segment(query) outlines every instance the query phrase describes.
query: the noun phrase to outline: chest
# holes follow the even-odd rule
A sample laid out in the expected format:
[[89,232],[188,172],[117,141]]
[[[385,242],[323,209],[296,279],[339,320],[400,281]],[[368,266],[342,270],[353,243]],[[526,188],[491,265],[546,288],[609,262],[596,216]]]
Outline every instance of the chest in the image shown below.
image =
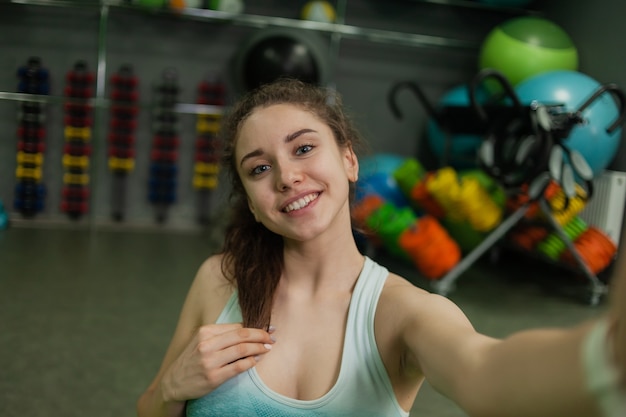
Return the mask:
[[291,398],[302,400],[312,400],[322,397],[335,385],[341,369],[348,317],[349,301],[333,305],[303,306],[296,308],[287,308],[287,306],[277,306],[272,313],[272,324],[276,329],[273,335],[277,339],[271,351],[262,357],[256,368],[260,377],[269,388],[278,393]]

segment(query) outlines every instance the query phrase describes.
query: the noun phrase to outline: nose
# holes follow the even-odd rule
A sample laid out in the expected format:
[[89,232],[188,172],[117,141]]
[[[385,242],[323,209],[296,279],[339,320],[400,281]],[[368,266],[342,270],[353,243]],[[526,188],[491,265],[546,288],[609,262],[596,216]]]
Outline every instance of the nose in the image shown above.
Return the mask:
[[295,185],[301,182],[303,177],[303,174],[298,164],[290,161],[285,161],[280,163],[275,164],[274,171],[276,178],[276,186],[277,190],[281,191],[285,191],[291,189]]

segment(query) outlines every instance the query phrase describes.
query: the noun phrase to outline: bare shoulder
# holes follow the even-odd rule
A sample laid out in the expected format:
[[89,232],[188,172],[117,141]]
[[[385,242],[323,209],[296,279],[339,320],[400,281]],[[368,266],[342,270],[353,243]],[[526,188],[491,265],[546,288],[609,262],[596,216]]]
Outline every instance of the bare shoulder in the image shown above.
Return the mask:
[[402,306],[406,304],[412,308],[419,308],[425,304],[429,304],[438,300],[440,296],[417,286],[409,281],[405,278],[394,273],[390,272],[382,291],[380,303],[386,304]]
[[207,324],[215,322],[220,313],[228,301],[234,290],[233,286],[224,275],[222,268],[222,255],[218,254],[210,257],[203,262],[198,269],[187,298],[187,302],[193,310],[197,311],[201,318],[202,324]]
[[198,269],[194,279],[188,291],[180,313],[177,325],[158,373],[147,390],[154,391],[161,380],[166,369],[178,358],[200,326],[214,323],[224,307],[233,291],[232,287],[225,278],[221,268],[222,255],[213,255],[203,262]]
[[440,322],[444,317],[450,323],[456,323],[463,326],[469,326],[469,320],[456,304],[447,298],[438,294],[432,293],[416,286],[405,278],[390,272],[384,287],[379,301],[378,314],[388,315],[389,319],[398,322],[398,331],[407,326],[413,329],[417,326]]
[[429,358],[432,350],[437,351],[444,351],[447,345],[464,346],[465,341],[473,340],[476,333],[468,318],[455,303],[443,296],[430,292],[418,287],[403,277],[390,273],[383,289],[376,312],[376,334],[381,340],[381,346],[393,346],[385,350],[389,352],[396,352],[398,357],[403,358],[402,365],[409,375],[423,375],[425,371],[420,363],[420,358]]
[[222,268],[222,264],[223,254],[217,254],[209,257],[202,263],[198,269],[195,279],[201,285],[215,289],[217,289],[229,286],[229,282],[224,275]]
[[[375,318],[375,334],[380,353],[392,382],[397,389],[405,389],[409,392],[416,392],[416,388],[422,381],[424,373],[419,363],[418,354],[419,341],[433,342],[433,337],[440,329],[453,328],[454,324],[448,325],[453,322],[465,323],[462,326],[468,326],[465,317],[451,301],[439,295],[430,292],[418,287],[406,279],[394,273],[389,273],[378,302]],[[418,339],[418,345],[410,342]],[[449,321],[447,317],[452,315],[453,319]]]

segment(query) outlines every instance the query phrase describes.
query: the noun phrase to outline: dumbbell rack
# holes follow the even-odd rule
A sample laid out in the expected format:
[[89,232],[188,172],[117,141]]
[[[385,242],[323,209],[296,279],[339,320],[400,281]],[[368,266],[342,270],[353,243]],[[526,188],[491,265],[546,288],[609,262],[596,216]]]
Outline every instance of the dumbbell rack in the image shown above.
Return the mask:
[[[218,185],[219,163],[221,144],[218,135],[222,115],[218,113],[205,113],[197,116],[194,170],[193,179],[193,186],[197,193],[198,203],[198,220],[200,224],[207,224],[209,220],[208,216],[211,197]],[[225,106],[225,86],[218,78],[210,77],[200,83],[198,87],[198,105]]]
[[74,66],[72,70],[68,72],[66,79],[65,97],[69,99],[65,105],[64,132],[65,142],[62,160],[64,170],[61,203],[60,209],[72,219],[76,220],[88,212],[89,207],[90,185],[89,171],[91,151],[92,127],[93,123],[92,114],[92,107],[88,102],[93,96],[92,85],[95,79],[93,74],[88,70],[86,61],[79,61]]
[[549,225],[564,243],[571,253],[576,263],[589,282],[589,304],[596,307],[608,292],[608,286],[599,279],[590,269],[579,253],[574,244],[561,225],[553,218],[551,206],[542,193],[550,179],[549,175],[544,175],[537,178],[530,187],[529,200],[517,209],[506,218],[492,231],[478,245],[462,258],[456,266],[440,279],[431,284],[436,293],[446,296],[455,288],[455,283],[464,272],[489,250],[502,240],[511,229],[524,219],[530,208],[536,203],[547,220]]
[[111,80],[112,87],[108,141],[108,167],[112,176],[111,187],[111,215],[114,221],[122,221],[125,215],[126,207],[127,181],[128,177],[135,167],[135,131],[137,127],[138,102],[139,96],[138,91],[138,78],[134,75],[133,68],[129,65],[122,65],[117,72],[112,75]]
[[[17,183],[15,188],[14,207],[25,217],[33,217],[44,209],[44,202],[46,194],[46,189],[43,180],[43,169],[46,131],[45,126],[46,113],[44,103],[36,101],[22,101],[18,115],[18,129],[17,162],[16,177]],[[19,68],[17,74],[19,79],[18,92],[23,94],[44,95],[49,95],[49,71],[42,66],[41,60],[37,57],[33,57],[28,60],[27,64]]]
[[155,208],[156,220],[160,224],[166,221],[168,207],[176,201],[178,167],[177,166],[179,141],[178,132],[178,115],[175,111],[179,93],[178,76],[176,70],[170,68],[163,71],[161,80],[154,87],[153,136],[152,144],[148,198]]
[[[618,100],[620,106],[619,117],[607,129],[610,133],[624,123],[626,110],[626,95],[614,84],[601,85],[576,111],[566,111],[565,106],[555,103],[548,105],[536,102],[524,105],[520,101],[515,90],[503,74],[491,69],[483,69],[469,83],[469,105],[446,106],[437,110],[429,101],[419,86],[411,82],[400,82],[393,87],[388,97],[391,110],[399,119],[402,115],[395,100],[399,90],[409,88],[421,102],[429,115],[446,134],[445,163],[449,155],[450,143],[454,134],[469,134],[480,135],[485,138],[478,152],[479,164],[507,190],[518,190],[524,184],[528,184],[528,200],[512,213],[493,230],[452,269],[445,275],[432,283],[434,290],[441,295],[446,295],[452,290],[457,279],[478,259],[501,240],[516,225],[523,219],[532,205],[536,203],[554,231],[563,241],[590,284],[590,305],[597,305],[609,289],[591,270],[580,254],[572,240],[555,218],[544,193],[550,182],[554,181],[564,189],[566,198],[574,197],[576,188],[576,175],[582,180],[587,197],[591,197],[593,173],[582,155],[576,151],[567,148],[563,143],[576,125],[584,122],[583,111],[603,94],[610,93]],[[476,89],[488,78],[498,81],[503,96],[486,105],[480,104],[476,99]],[[504,98],[511,102],[506,104]]]

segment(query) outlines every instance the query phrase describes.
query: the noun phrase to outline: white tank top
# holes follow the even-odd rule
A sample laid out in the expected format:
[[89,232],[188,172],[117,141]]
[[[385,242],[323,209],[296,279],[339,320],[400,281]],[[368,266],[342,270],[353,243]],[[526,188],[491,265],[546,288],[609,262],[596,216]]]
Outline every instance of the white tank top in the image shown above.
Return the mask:
[[[409,413],[403,410],[398,403],[390,381],[376,345],[374,333],[374,317],[379,297],[389,271],[366,256],[363,268],[356,283],[350,304],[340,372],[335,385],[323,396],[317,399],[304,401],[290,398],[272,391],[260,378],[255,367],[227,381],[211,393],[198,399],[188,401],[186,409],[186,417],[370,417],[408,417]],[[243,321],[235,292],[231,297],[218,319],[216,323],[230,323]]]

